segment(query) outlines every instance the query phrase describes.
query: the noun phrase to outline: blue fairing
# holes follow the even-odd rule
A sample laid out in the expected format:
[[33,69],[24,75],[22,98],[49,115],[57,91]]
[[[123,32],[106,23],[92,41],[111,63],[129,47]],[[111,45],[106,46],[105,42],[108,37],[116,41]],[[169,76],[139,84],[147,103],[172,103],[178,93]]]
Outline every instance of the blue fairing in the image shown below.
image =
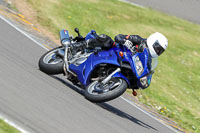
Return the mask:
[[[140,53],[136,53],[132,58],[131,65],[132,69],[136,76],[138,80],[137,83],[138,87],[142,88],[143,89],[148,88],[146,87],[145,87],[141,84],[140,79],[141,78],[145,76],[147,76],[148,85],[150,85],[152,76],[152,74],[150,74],[151,70],[151,57],[150,57],[148,49],[144,49],[144,51]],[[134,61],[137,56],[139,57],[142,63],[144,69],[143,73],[139,76],[137,72],[136,71],[136,63],[135,65]]]
[[97,65],[98,66],[100,64],[112,64],[117,66],[121,66],[120,65],[117,60],[117,56],[114,51],[115,50],[109,49],[111,50],[99,52],[97,55],[93,54],[91,54],[87,60],[85,62],[78,66],[76,66],[72,64],[69,66],[70,70],[76,73],[79,80],[82,84],[82,85],[87,86],[90,82],[90,75]]
[[92,30],[86,35],[85,40],[92,39],[96,38],[97,36],[96,31],[94,30]]
[[[133,70],[134,70],[135,73],[137,78],[139,79],[140,78],[144,76],[149,73],[149,70],[147,64],[148,66],[148,62],[149,54],[147,49],[144,49],[144,51],[140,53],[139,52],[134,55],[131,63],[133,64],[131,65]],[[136,71],[136,67],[134,63],[134,60],[137,55],[140,59],[142,63],[144,70],[144,72],[139,76],[137,72]]]
[[128,79],[121,73],[118,72],[116,73],[111,77],[115,77],[122,78],[127,82],[128,86],[130,86],[130,83]]

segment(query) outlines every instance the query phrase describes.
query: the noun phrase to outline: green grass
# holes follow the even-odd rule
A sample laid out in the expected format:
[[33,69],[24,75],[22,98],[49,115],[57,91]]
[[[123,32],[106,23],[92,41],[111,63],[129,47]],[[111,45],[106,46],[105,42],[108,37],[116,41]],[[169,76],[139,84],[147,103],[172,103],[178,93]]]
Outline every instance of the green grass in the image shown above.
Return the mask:
[[94,29],[99,33],[104,33],[111,36],[112,38],[119,33],[126,34],[137,34],[147,38],[152,33],[157,31],[166,35],[169,40],[169,46],[167,50],[159,59],[159,63],[153,78],[151,85],[148,89],[140,91],[139,99],[143,102],[155,108],[158,108],[158,112],[175,120],[183,127],[188,130],[194,132],[200,132],[200,105],[199,107],[200,99],[200,71],[200,26],[175,17],[172,17],[162,13],[160,13],[151,9],[144,9],[115,0],[40,0],[27,0],[37,12],[37,18],[38,22],[52,32],[58,37],[58,31],[65,28],[69,30],[70,34],[76,35],[73,31],[74,27],[79,27],[82,35],[84,35],[92,29]]
[[0,120],[0,133],[20,133],[20,132],[6,123],[2,120]]

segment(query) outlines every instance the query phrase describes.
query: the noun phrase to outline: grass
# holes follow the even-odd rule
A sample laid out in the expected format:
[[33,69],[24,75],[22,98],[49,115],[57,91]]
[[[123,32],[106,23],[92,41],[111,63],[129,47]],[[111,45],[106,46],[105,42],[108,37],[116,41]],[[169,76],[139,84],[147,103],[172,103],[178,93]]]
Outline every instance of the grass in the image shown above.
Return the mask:
[[7,7],[17,12],[18,12],[18,11],[17,7],[13,4],[11,4],[13,3],[7,0],[3,0],[6,1],[8,3]]
[[20,133],[20,132],[6,123],[2,120],[0,120],[0,133]]
[[159,63],[153,78],[151,85],[148,89],[140,91],[138,97],[141,101],[158,110],[162,114],[167,116],[178,122],[178,124],[185,128],[185,129],[195,133],[200,132],[200,105],[199,107],[200,99],[200,70],[200,26],[175,17],[172,17],[162,13],[160,13],[151,9],[145,9],[114,0],[40,0],[27,0],[29,4],[33,7],[37,13],[37,19],[40,24],[52,32],[58,37],[59,30],[64,29],[68,29],[71,34],[76,35],[73,31],[74,27],[79,27],[82,35],[88,33],[91,29],[95,29],[99,33],[104,33],[114,38],[114,36],[120,33],[125,34],[137,34],[147,38],[152,33],[157,31],[166,35],[169,41],[169,46],[167,50],[159,59]]

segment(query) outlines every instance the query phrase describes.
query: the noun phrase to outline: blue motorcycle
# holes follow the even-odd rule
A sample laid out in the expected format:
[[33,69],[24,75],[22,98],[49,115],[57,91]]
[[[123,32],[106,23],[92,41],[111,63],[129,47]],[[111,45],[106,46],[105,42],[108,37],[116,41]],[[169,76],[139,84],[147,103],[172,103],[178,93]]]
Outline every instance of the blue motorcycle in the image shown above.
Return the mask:
[[117,44],[113,47],[108,50],[104,50],[100,48],[90,49],[85,49],[85,52],[81,51],[76,53],[72,53],[70,45],[74,45],[78,42],[89,39],[97,37],[96,31],[93,30],[86,35],[86,37],[82,37],[79,32],[79,30],[75,27],[75,31],[78,35],[76,38],[70,37],[67,30],[60,30],[60,37],[62,46],[54,48],[46,53],[40,58],[39,62],[39,66],[40,70],[50,75],[59,74],[63,73],[73,84],[85,89],[85,97],[89,100],[93,102],[103,102],[111,100],[118,97],[123,94],[126,90],[128,88],[132,89],[134,93],[135,90],[140,88],[145,89],[150,85],[151,81],[152,75],[157,64],[157,58],[151,58],[147,47],[143,52],[132,52],[124,46]]

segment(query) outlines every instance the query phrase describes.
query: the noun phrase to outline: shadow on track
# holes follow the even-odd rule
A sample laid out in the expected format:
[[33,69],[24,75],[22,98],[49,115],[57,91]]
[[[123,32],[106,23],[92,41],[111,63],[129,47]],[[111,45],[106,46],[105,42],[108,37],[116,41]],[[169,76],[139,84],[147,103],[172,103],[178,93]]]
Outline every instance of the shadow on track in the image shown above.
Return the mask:
[[97,105],[110,112],[116,115],[129,120],[132,121],[132,122],[137,124],[145,128],[152,129],[158,131],[158,130],[151,126],[141,121],[126,113],[110,105],[106,103],[98,103],[95,105]]
[[[125,119],[127,119],[136,124],[145,128],[152,129],[158,131],[158,130],[151,126],[141,121],[126,113],[114,107],[113,106],[106,103],[93,103],[100,107],[116,115]],[[53,78],[61,82],[78,93],[84,96],[84,90],[80,88],[75,86],[68,81],[66,79],[66,81],[56,76],[50,76]]]

